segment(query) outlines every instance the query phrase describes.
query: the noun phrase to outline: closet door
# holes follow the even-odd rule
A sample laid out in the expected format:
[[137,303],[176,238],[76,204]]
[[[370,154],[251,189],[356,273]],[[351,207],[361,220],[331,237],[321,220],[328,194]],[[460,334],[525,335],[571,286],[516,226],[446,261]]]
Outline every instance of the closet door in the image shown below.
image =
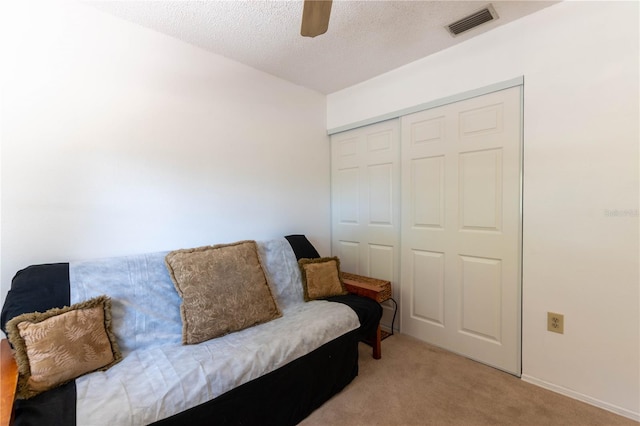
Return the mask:
[[406,116],[401,119],[402,145],[402,332],[517,375],[521,374],[521,301],[521,216],[520,211],[521,189],[521,118],[520,86]]
[[[400,203],[399,140],[399,123],[397,119],[358,128],[347,132],[336,134],[331,137],[332,153],[332,254],[340,258],[341,270],[390,281],[394,292],[394,300],[398,300],[399,267]],[[393,311],[391,302],[385,302],[382,322],[387,328],[391,326]],[[397,318],[395,328],[399,326]]]

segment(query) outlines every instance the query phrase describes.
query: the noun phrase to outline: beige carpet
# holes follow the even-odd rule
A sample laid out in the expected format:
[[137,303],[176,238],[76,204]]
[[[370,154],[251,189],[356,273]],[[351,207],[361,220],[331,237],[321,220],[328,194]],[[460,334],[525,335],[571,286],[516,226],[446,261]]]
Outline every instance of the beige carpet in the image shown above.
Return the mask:
[[637,422],[530,384],[506,373],[442,350],[401,334],[395,334],[382,342],[382,360],[372,360],[370,347],[360,343],[360,373],[351,384],[304,420],[302,426],[329,425],[562,425],[630,425],[639,426]]

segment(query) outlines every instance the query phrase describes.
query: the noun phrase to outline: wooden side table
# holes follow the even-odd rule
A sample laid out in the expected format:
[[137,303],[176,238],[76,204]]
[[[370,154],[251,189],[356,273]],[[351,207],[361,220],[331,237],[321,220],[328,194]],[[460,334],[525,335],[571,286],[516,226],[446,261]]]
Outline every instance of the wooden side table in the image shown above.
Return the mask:
[[7,339],[0,340],[0,370],[1,374],[0,401],[0,426],[6,426],[12,423],[14,414],[13,407],[15,396],[18,377],[18,368],[11,348]]
[[[372,299],[380,303],[392,299],[391,284],[389,281],[377,279],[350,273],[341,272],[341,278],[348,292]],[[391,334],[381,330],[380,324],[378,324],[376,335],[372,342],[369,342],[373,348],[373,359],[381,359],[381,340]]]

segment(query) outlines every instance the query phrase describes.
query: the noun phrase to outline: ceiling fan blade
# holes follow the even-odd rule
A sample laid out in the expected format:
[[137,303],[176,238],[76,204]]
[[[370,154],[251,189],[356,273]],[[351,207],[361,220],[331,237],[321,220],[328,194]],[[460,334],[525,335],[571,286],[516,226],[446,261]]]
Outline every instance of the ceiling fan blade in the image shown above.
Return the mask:
[[331,12],[332,0],[305,0],[304,3],[301,30],[301,36],[314,37],[325,33],[328,29],[330,14]]

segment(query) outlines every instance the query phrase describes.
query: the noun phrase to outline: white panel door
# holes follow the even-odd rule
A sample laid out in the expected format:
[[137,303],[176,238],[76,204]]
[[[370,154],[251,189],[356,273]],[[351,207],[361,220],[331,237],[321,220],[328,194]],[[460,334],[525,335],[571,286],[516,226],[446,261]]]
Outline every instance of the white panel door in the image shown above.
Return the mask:
[[[400,273],[399,261],[400,251],[399,243],[400,227],[400,187],[399,120],[391,120],[331,136],[332,151],[332,254],[340,258],[342,271],[349,272],[391,281],[394,293],[399,292],[397,285]],[[393,315],[392,305],[387,301],[384,305],[383,325],[390,327]],[[394,325],[396,329],[399,324],[399,317]],[[397,293],[393,299],[398,300]]]
[[521,101],[520,86],[406,116],[401,119],[402,149],[402,262],[401,282],[402,332],[517,375],[521,374],[521,277],[521,216],[520,211],[521,189]]

